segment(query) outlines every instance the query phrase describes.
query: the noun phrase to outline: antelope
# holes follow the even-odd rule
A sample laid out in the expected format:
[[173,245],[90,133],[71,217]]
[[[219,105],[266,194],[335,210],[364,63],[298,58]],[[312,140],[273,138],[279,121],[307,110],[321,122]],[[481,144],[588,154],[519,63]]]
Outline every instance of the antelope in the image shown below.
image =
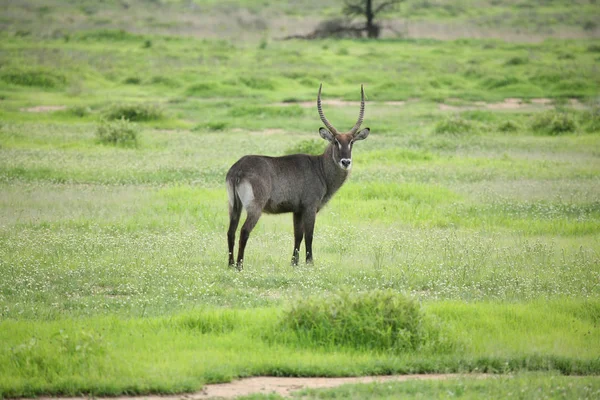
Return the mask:
[[[273,157],[257,155],[247,155],[238,160],[228,171],[226,178],[229,206],[229,228],[227,234],[230,266],[242,271],[246,245],[250,234],[263,212],[270,214],[293,213],[294,241],[292,265],[298,265],[301,242],[305,236],[306,264],[313,264],[312,242],[316,215],[332,197],[348,178],[352,165],[352,148],[354,142],[367,138],[370,132],[369,127],[359,130],[363,121],[365,105],[364,89],[361,84],[361,102],[358,120],[348,133],[339,133],[324,115],[321,102],[322,83],[318,90],[317,109],[321,120],[325,126],[319,128],[319,135],[330,143],[322,155],[295,154],[279,157]],[[246,211],[247,217],[241,229],[237,259],[234,265],[234,254],[235,236],[243,207]]]

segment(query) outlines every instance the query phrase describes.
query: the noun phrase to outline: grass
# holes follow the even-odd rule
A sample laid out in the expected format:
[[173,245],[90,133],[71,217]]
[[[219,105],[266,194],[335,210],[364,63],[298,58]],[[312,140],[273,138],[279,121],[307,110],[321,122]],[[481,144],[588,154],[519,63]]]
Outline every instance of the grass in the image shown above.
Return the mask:
[[[154,393],[176,393],[199,389],[203,384],[254,375],[334,376],[426,372],[519,372],[515,379],[410,384],[407,391],[435,396],[452,388],[482,395],[496,390],[532,392],[536,382],[557,397],[595,393],[595,378],[568,378],[556,374],[598,375],[600,214],[597,40],[556,40],[527,44],[492,40],[264,41],[264,45],[229,40],[143,34],[143,25],[129,31],[101,27],[45,35],[35,29],[28,33],[7,28],[0,36],[0,258],[0,396]],[[342,131],[351,127],[358,113],[357,102],[359,84],[364,82],[368,99],[365,124],[373,134],[354,146],[353,175],[317,218],[313,265],[291,268],[292,216],[264,216],[251,235],[243,274],[226,268],[227,199],[223,179],[229,167],[244,154],[319,153],[323,148],[314,100],[321,81],[326,117]],[[136,146],[103,146],[96,135],[98,124],[125,124],[121,118],[136,120]],[[411,17],[450,21],[457,6],[423,8],[407,2]],[[50,2],[49,9],[9,7],[16,21],[34,11],[55,24],[58,12],[75,6]],[[393,396],[384,386],[341,388],[324,396]],[[83,25],[99,17],[96,2],[81,2],[76,14]],[[497,8],[478,7],[468,18],[483,20],[507,4],[496,2]],[[498,108],[506,97],[523,99],[521,109]],[[544,5],[531,18],[552,19]],[[30,112],[35,106],[63,106],[48,112]],[[293,5],[279,5],[279,13],[297,12]],[[536,97],[549,97],[550,105],[541,104]]]
[[[437,381],[416,381],[366,384],[358,385],[345,385],[339,388],[322,390],[304,390],[294,395],[294,397],[306,399],[324,399],[337,398],[358,399],[362,398],[381,399],[421,399],[425,398],[436,399],[458,398],[463,399],[477,399],[481,398],[494,399],[514,398],[531,399],[569,399],[573,398],[590,399],[595,398],[600,392],[600,385],[597,378],[561,377],[543,373],[527,373],[505,376],[501,376],[489,378],[476,378],[468,377]],[[253,397],[259,399],[264,397]]]
[[470,305],[454,302],[437,302],[424,306],[426,314],[437,319],[442,333],[461,345],[441,354],[434,348],[396,352],[356,350],[353,343],[342,344],[334,348],[324,348],[314,341],[309,347],[280,328],[280,321],[285,318],[279,309],[219,310],[200,309],[182,314],[151,318],[120,319],[111,316],[83,319],[60,319],[52,321],[3,320],[0,335],[3,345],[0,355],[0,388],[4,396],[33,396],[38,394],[71,395],[82,393],[97,395],[168,393],[197,390],[205,383],[224,381],[237,376],[270,375],[275,376],[347,376],[371,374],[446,372],[476,372],[499,373],[526,371],[560,372],[567,375],[594,374],[598,371],[597,349],[598,333],[594,328],[600,308],[597,301],[565,300],[515,304],[482,303]]

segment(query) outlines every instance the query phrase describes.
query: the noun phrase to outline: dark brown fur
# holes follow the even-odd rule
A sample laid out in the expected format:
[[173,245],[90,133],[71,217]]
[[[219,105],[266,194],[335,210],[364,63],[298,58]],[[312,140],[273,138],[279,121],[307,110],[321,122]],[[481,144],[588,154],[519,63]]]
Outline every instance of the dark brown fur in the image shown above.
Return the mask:
[[[350,133],[340,134],[321,127],[319,131],[322,137],[330,142],[323,154],[319,156],[300,154],[278,157],[254,155],[244,156],[231,167],[226,178],[230,200],[229,212],[230,220],[228,232],[229,265],[242,269],[245,249],[250,233],[255,226],[263,212],[271,214],[293,213],[294,229],[294,245],[292,264],[297,265],[299,258],[299,246],[305,236],[306,262],[310,264],[313,260],[312,243],[316,215],[343,184],[349,175],[351,164],[351,152],[354,141],[366,138],[369,133],[369,127],[357,132],[359,126],[355,126]],[[247,210],[247,218],[241,229],[239,248],[236,263],[233,256],[235,241],[235,235],[243,207]],[[332,128],[326,119],[322,115],[323,122]],[[360,120],[364,109],[364,94]],[[320,112],[320,91],[318,107]]]

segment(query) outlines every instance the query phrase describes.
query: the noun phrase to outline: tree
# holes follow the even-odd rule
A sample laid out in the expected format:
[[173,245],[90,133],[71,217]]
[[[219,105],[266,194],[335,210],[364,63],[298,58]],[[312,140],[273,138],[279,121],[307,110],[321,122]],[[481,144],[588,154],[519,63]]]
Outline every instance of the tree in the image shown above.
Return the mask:
[[366,19],[366,23],[363,29],[366,31],[369,38],[378,38],[381,30],[381,26],[375,22],[376,17],[381,13],[392,10],[398,6],[403,0],[385,0],[381,1],[367,0],[345,0],[345,5],[343,11],[345,15],[349,16],[350,18],[359,17],[363,17]]

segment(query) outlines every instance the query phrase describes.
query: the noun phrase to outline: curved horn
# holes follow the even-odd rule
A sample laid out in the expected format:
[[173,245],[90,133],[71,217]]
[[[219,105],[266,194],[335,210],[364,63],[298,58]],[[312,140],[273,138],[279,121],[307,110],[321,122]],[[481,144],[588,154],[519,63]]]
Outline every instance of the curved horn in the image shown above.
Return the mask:
[[321,95],[322,83],[321,83],[319,88],[317,102],[317,106],[319,115],[322,121],[327,128],[333,135],[337,135],[338,133],[337,131],[326,118],[323,112],[321,102]]
[[363,121],[364,116],[365,102],[364,89],[362,83],[361,86],[361,102],[359,116],[357,121],[353,128],[351,129],[350,133],[354,135],[357,132],[361,125]]

